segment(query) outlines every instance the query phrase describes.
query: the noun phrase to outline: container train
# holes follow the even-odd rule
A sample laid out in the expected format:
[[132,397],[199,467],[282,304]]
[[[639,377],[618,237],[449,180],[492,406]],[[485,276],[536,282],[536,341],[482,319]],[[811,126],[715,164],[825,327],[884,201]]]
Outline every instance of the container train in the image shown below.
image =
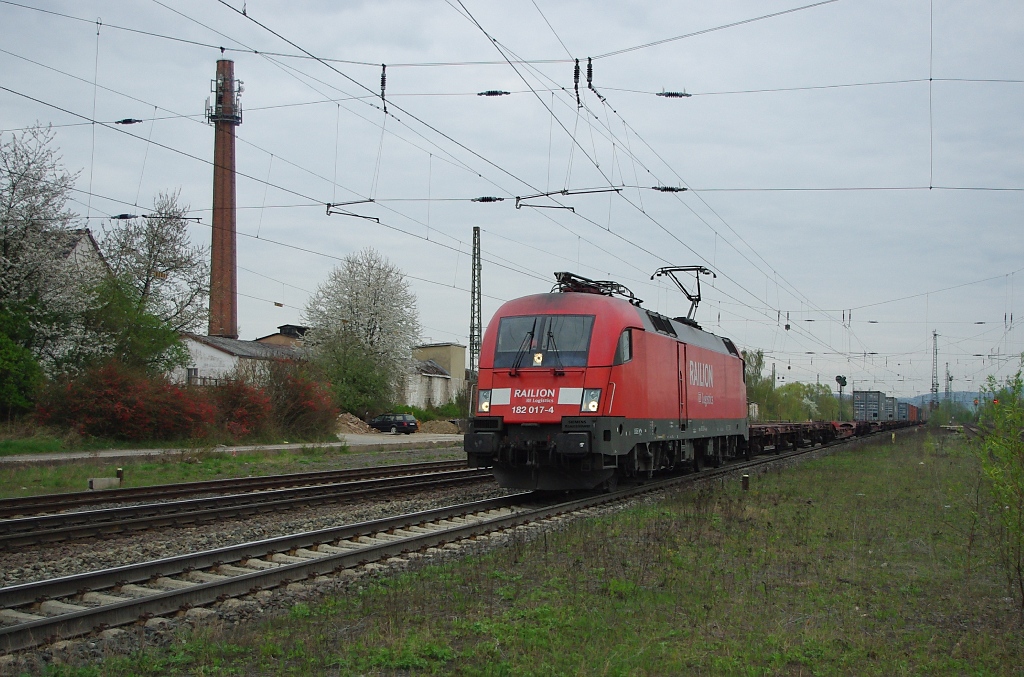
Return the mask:
[[907,402],[900,402],[894,397],[888,397],[885,393],[878,391],[863,391],[853,390],[853,417],[855,421],[867,421],[872,422],[896,420],[914,422],[920,421],[923,417],[923,413],[919,407]]
[[[647,479],[660,470],[717,466],[729,459],[830,441],[839,437],[868,432],[871,424],[806,423],[796,424],[748,424],[744,361],[732,340],[703,330],[692,318],[700,298],[699,275],[711,272],[699,267],[661,269],[656,273],[670,276],[691,301],[689,316],[670,318],[642,307],[642,301],[617,282],[591,280],[569,273],[555,273],[557,283],[550,293],[520,297],[501,306],[488,326],[481,345],[476,406],[465,436],[465,449],[470,467],[492,467],[497,481],[503,487],[537,490],[611,489],[623,478]],[[676,275],[684,271],[697,275],[696,293],[691,293]]]

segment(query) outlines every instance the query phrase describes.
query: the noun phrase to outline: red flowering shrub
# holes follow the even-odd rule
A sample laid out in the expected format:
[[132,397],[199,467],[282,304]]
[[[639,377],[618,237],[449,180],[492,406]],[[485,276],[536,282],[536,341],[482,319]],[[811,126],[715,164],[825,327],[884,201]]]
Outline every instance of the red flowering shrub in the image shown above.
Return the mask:
[[115,362],[82,372],[78,377],[49,386],[37,403],[36,415],[40,423],[70,429],[81,435],[123,440],[180,439],[206,436],[215,419],[215,408],[199,392],[170,384],[163,378],[150,376]]
[[210,396],[217,409],[217,424],[235,439],[241,439],[267,432],[271,423],[271,399],[265,392],[242,381],[230,381],[210,389]]
[[268,371],[266,390],[270,398],[274,420],[281,432],[287,434],[289,438],[312,439],[319,439],[335,434],[338,411],[327,388],[319,382],[313,379],[294,363],[282,362],[273,364]]

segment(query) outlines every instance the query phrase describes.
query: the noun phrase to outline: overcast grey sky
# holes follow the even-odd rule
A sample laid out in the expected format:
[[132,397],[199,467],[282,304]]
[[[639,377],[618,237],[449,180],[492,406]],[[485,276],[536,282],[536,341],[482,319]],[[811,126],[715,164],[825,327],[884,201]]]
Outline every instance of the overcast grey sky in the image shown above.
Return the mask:
[[[238,149],[239,319],[242,339],[271,334],[279,324],[301,322],[304,302],[340,257],[372,245],[405,270],[418,297],[425,340],[468,342],[471,226],[482,227],[485,322],[505,299],[549,290],[558,269],[624,283],[651,308],[670,315],[686,314],[686,299],[650,275],[661,265],[705,264],[719,273],[696,316],[705,328],[767,353],[785,380],[831,383],[841,373],[862,387],[907,397],[930,389],[932,330],[939,332],[940,377],[948,360],[956,390],[974,390],[986,374],[1013,372],[1022,348],[1021,331],[1009,323],[1024,262],[1021,228],[1024,199],[1024,3],[1006,1],[840,0],[747,22],[807,5],[812,1],[636,2],[475,1],[275,2],[264,0],[25,0],[0,3],[0,128],[5,135],[36,122],[53,125],[66,165],[79,175],[74,207],[97,231],[113,213],[143,213],[159,190],[177,190],[202,221],[192,232],[196,243],[210,240],[213,131],[203,120],[204,105],[222,46],[245,85]],[[373,199],[348,209],[382,222],[326,214],[325,203]],[[571,193],[528,203],[569,209],[516,207],[515,197],[565,189]],[[387,64],[387,117],[379,97],[381,64]],[[573,83],[574,58],[582,59],[579,109]],[[586,87],[586,57],[593,57],[593,84],[604,101]],[[689,186],[683,194],[653,191],[659,185]],[[146,120],[133,126],[99,125],[125,118]],[[619,192],[571,194],[614,185]],[[471,202],[479,196],[504,197],[497,203]],[[476,96],[496,88],[509,96]],[[690,98],[656,96],[686,90]]]

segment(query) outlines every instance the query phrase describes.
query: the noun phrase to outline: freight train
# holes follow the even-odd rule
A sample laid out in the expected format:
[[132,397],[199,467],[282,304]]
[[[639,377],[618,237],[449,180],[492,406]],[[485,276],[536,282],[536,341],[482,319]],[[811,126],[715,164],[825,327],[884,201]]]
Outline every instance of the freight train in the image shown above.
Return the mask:
[[[613,489],[621,478],[649,479],[656,471],[719,465],[729,459],[819,443],[871,430],[868,424],[813,423],[748,425],[744,361],[733,341],[703,330],[692,318],[700,298],[700,275],[711,273],[703,267],[673,267],[655,272],[670,277],[691,302],[689,316],[671,318],[642,307],[642,301],[617,282],[592,280],[569,273],[555,273],[557,283],[550,293],[520,297],[501,306],[487,327],[481,346],[475,414],[470,419],[464,445],[470,467],[492,467],[497,481],[503,487],[538,490]],[[682,273],[696,274],[695,293],[677,277]]]

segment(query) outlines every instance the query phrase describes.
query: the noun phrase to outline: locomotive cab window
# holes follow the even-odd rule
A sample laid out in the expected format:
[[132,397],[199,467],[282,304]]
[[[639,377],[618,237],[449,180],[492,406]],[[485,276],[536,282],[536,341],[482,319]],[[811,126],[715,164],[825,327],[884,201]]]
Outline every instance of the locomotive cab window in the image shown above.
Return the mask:
[[632,330],[628,328],[622,331],[618,340],[614,358],[613,365],[620,365],[632,360],[633,355],[632,342]]
[[505,317],[500,321],[493,366],[497,368],[518,368],[535,367],[550,368],[586,366],[594,317],[581,315],[539,315],[532,316]]

